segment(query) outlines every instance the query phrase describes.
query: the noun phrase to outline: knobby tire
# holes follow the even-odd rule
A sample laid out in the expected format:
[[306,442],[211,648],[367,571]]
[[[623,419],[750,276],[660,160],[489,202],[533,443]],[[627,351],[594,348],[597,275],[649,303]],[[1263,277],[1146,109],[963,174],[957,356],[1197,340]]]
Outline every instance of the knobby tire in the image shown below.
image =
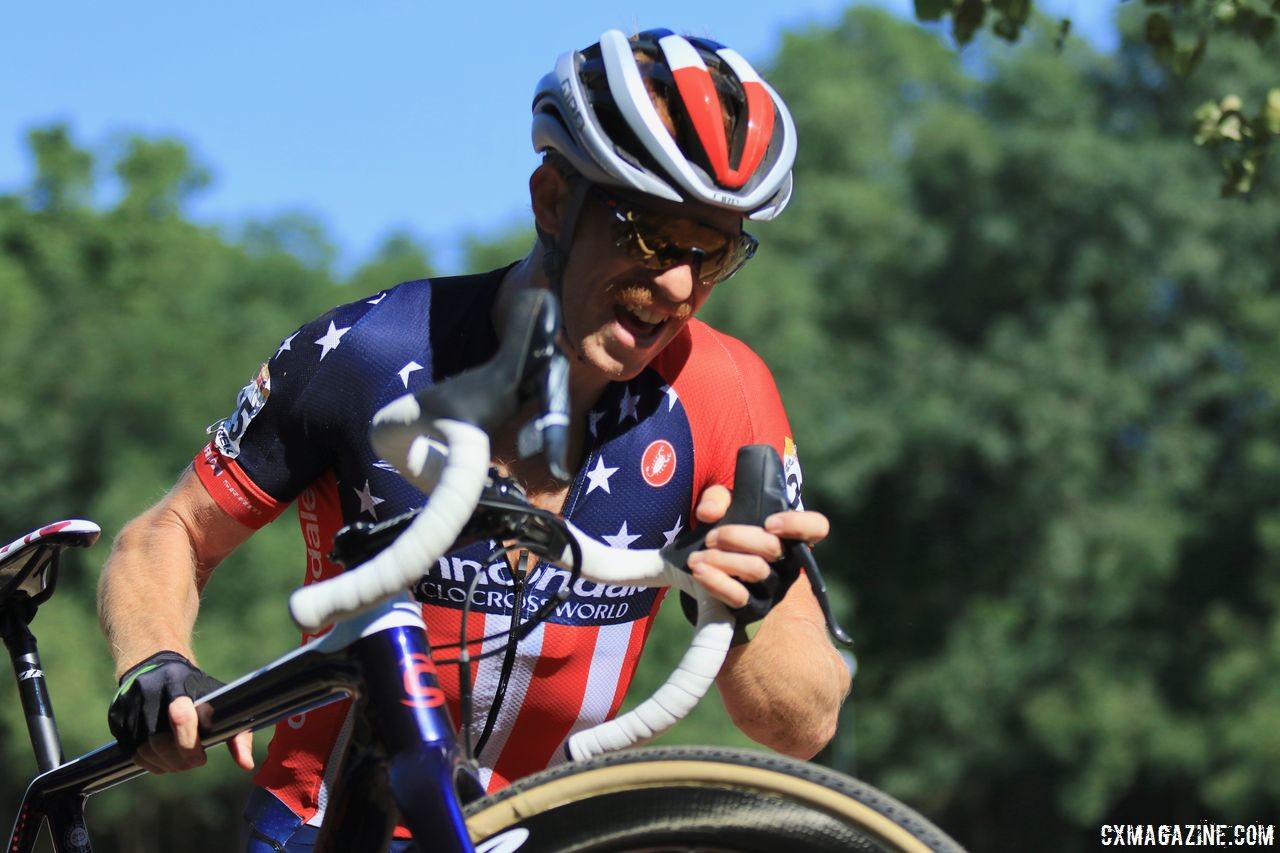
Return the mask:
[[869,785],[819,766],[771,754],[742,750],[696,747],[636,749],[560,766],[525,779],[466,808],[467,825],[476,843],[504,836],[513,847],[492,841],[494,853],[636,853],[654,851],[703,851],[707,853],[848,853],[852,851],[962,851],[960,846],[918,813]]

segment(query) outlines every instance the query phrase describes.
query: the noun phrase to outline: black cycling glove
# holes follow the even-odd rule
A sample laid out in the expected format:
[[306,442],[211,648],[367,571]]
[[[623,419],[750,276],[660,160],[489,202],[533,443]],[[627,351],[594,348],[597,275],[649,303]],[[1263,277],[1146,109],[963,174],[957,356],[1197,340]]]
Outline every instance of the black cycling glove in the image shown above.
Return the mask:
[[[770,565],[770,574],[759,582],[742,582],[749,594],[748,602],[743,606],[731,609],[736,625],[734,646],[746,641],[745,626],[763,619],[785,596],[798,577],[803,563],[796,552],[784,544],[784,556]],[[697,612],[696,600],[682,591],[680,599],[683,612],[691,624],[696,624]]]
[[162,651],[147,658],[127,671],[120,679],[120,685],[108,712],[109,728],[123,752],[130,757],[152,734],[169,730],[168,708],[173,699],[187,695],[194,701],[223,686],[221,682],[203,672],[182,655],[172,651]]
[[[790,509],[781,459],[773,447],[763,444],[745,446],[739,449],[735,465],[735,487],[730,505],[721,520],[704,529],[687,529],[662,551],[665,557],[675,565],[686,565],[690,553],[704,547],[707,534],[713,529],[723,524],[762,525],[770,515]],[[761,619],[782,599],[798,577],[803,564],[804,543],[784,541],[782,558],[770,564],[770,574],[763,581],[744,583],[750,596],[746,604],[732,610],[736,625],[734,645],[747,641],[745,626]],[[682,609],[691,623],[696,623],[696,603],[689,595],[681,593]]]

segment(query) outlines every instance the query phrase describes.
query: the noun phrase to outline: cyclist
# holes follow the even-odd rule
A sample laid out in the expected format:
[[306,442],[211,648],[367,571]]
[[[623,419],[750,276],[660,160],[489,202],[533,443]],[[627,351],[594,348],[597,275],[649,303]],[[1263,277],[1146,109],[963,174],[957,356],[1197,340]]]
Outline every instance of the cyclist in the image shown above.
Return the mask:
[[[221,559],[297,500],[311,582],[340,571],[324,556],[334,531],[344,523],[385,518],[421,504],[423,496],[373,453],[367,438],[370,415],[388,401],[485,361],[495,352],[504,302],[523,288],[551,288],[560,294],[570,367],[572,485],[551,478],[541,457],[519,461],[514,433],[493,437],[494,466],[520,483],[533,503],[564,514],[585,531],[617,547],[660,547],[692,524],[715,522],[727,509],[736,450],[744,444],[770,442],[784,457],[792,508],[758,526],[726,525],[689,562],[694,578],[731,607],[747,601],[745,583],[765,578],[783,537],[818,542],[829,532],[827,518],[800,505],[800,471],[785,413],[769,370],[746,346],[692,318],[716,285],[736,272],[756,248],[742,221],[772,219],[790,197],[796,133],[785,104],[740,55],[714,42],[652,29],[629,38],[613,30],[585,50],[565,53],[537,86],[531,135],[544,159],[528,182],[538,240],[523,260],[489,273],[406,283],[333,310],[284,339],[171,492],[121,531],[103,573],[98,606],[123,684],[111,711],[113,733],[153,773],[203,764],[192,699],[211,688],[191,655],[191,636],[202,588]],[[504,700],[472,721],[484,783],[491,791],[554,762],[567,735],[616,714],[661,597],[657,591],[576,583],[566,601],[510,655],[485,658],[474,675],[478,709],[505,684]],[[749,736],[781,752],[808,758],[829,741],[850,679],[803,575],[747,641],[733,648],[717,685],[732,720]],[[320,708],[278,726],[246,814],[246,850],[305,849],[323,815],[329,758],[342,742],[346,703]],[[567,574],[547,565],[521,566],[482,542],[442,559],[416,586],[433,643],[458,641],[461,604],[470,596],[469,641],[501,631],[555,593]],[[247,770],[253,763],[247,732],[229,744],[235,761]],[[448,667],[440,673],[457,720],[457,675]]]

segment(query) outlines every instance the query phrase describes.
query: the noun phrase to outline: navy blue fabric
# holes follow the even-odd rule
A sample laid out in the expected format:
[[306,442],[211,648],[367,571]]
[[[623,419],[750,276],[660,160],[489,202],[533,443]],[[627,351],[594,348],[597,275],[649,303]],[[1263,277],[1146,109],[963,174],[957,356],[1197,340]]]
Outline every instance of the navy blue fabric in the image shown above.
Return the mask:
[[[256,786],[249,795],[242,820],[240,846],[241,853],[312,853],[318,836],[318,827],[304,826],[301,821],[288,807],[272,794]],[[413,849],[411,841],[395,839],[389,849],[391,853],[408,853]]]
[[[481,275],[409,282],[333,310],[287,338],[269,362],[270,393],[239,435],[236,460],[247,479],[278,502],[288,502],[320,481],[338,497],[343,523],[383,520],[422,505],[426,497],[373,452],[367,436],[371,417],[382,405],[488,360],[498,345],[490,312],[504,269]],[[745,440],[751,416],[729,359],[704,358],[726,377],[722,388],[704,377],[672,387],[685,371],[691,339],[681,339],[633,380],[610,384],[588,413],[584,453],[562,511],[582,531],[616,548],[660,548],[689,526],[695,485],[695,456],[707,453],[705,470],[713,470]],[[459,636],[458,622],[473,579],[471,603],[474,613],[509,618],[515,605],[513,577],[504,555],[489,561],[495,543],[478,543],[447,555],[428,568],[413,591],[425,607],[435,643],[451,642]],[[613,629],[651,616],[661,592],[650,588],[607,586],[579,579],[553,609],[547,626],[573,626],[583,639],[571,647],[621,659],[629,653],[632,633]],[[584,667],[564,666],[571,651],[563,633],[548,653],[527,666],[540,665],[539,676],[508,689],[504,707],[547,709],[562,696],[584,697]],[[578,709],[568,706],[546,744],[532,742],[527,732],[509,744],[495,735],[486,763],[515,779],[542,768],[567,733]],[[541,562],[526,577],[522,616],[527,618],[566,585],[569,573]],[[263,773],[290,806],[315,801],[315,791],[291,800],[291,792],[314,784],[312,778],[293,777],[270,760]],[[281,726],[272,750],[317,749],[326,733]],[[306,840],[308,832],[290,812],[279,830],[258,829],[267,837]],[[700,395],[702,419],[696,432],[681,394]],[[487,708],[495,682],[478,687],[477,706]],[[771,386],[762,390],[767,405],[777,405]],[[508,754],[530,756],[527,768],[514,758],[502,763]],[[595,629],[608,630],[609,643],[599,644]],[[704,403],[710,395],[724,400],[710,410]],[[325,550],[329,542],[308,542],[308,549]]]
[[[375,296],[336,308],[292,334],[268,363],[271,379],[270,397],[245,429],[236,462],[258,487],[279,501],[291,501],[329,468],[335,474],[344,522],[381,520],[423,505],[425,497],[375,454],[368,440],[368,424],[377,409],[399,396],[446,379],[491,358],[499,343],[491,322],[492,303],[505,269],[487,274],[406,282]],[[690,523],[695,449],[687,412],[667,381],[650,367],[630,382],[610,384],[590,414],[586,448],[563,511],[578,527],[616,547],[657,549]],[[509,615],[515,595],[505,555],[488,562],[494,544],[481,542],[453,553],[428,570],[414,591],[419,600],[460,611],[469,585],[477,570],[484,575],[472,600],[475,611]],[[549,622],[570,625],[603,625],[630,622],[650,614],[660,592],[651,588],[609,588],[579,580],[570,599],[556,607]],[[563,583],[569,573],[540,562],[531,575],[525,616],[537,610]],[[645,451],[657,442],[669,449],[671,471],[657,486],[645,480]],[[328,352],[322,341],[337,342]]]
[[[282,503],[292,501],[327,469],[333,469],[340,482],[352,486],[342,490],[344,515],[354,520],[362,510],[355,493],[364,486],[365,472],[379,460],[368,443],[367,429],[374,411],[402,394],[439,381],[488,359],[498,347],[489,309],[504,270],[482,275],[407,282],[375,296],[337,307],[288,337],[267,364],[270,372],[270,397],[246,427],[235,460],[258,487]],[[424,496],[396,477],[406,491],[398,503],[402,509],[421,505]]]

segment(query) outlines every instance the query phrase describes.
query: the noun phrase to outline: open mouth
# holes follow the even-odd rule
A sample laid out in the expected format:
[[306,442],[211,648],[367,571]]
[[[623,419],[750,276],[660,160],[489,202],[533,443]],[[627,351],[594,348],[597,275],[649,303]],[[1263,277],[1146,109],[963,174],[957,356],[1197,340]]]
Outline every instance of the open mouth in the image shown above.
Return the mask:
[[669,317],[638,306],[616,305],[614,313],[620,325],[635,338],[636,344],[641,346],[652,342],[659,335]]

